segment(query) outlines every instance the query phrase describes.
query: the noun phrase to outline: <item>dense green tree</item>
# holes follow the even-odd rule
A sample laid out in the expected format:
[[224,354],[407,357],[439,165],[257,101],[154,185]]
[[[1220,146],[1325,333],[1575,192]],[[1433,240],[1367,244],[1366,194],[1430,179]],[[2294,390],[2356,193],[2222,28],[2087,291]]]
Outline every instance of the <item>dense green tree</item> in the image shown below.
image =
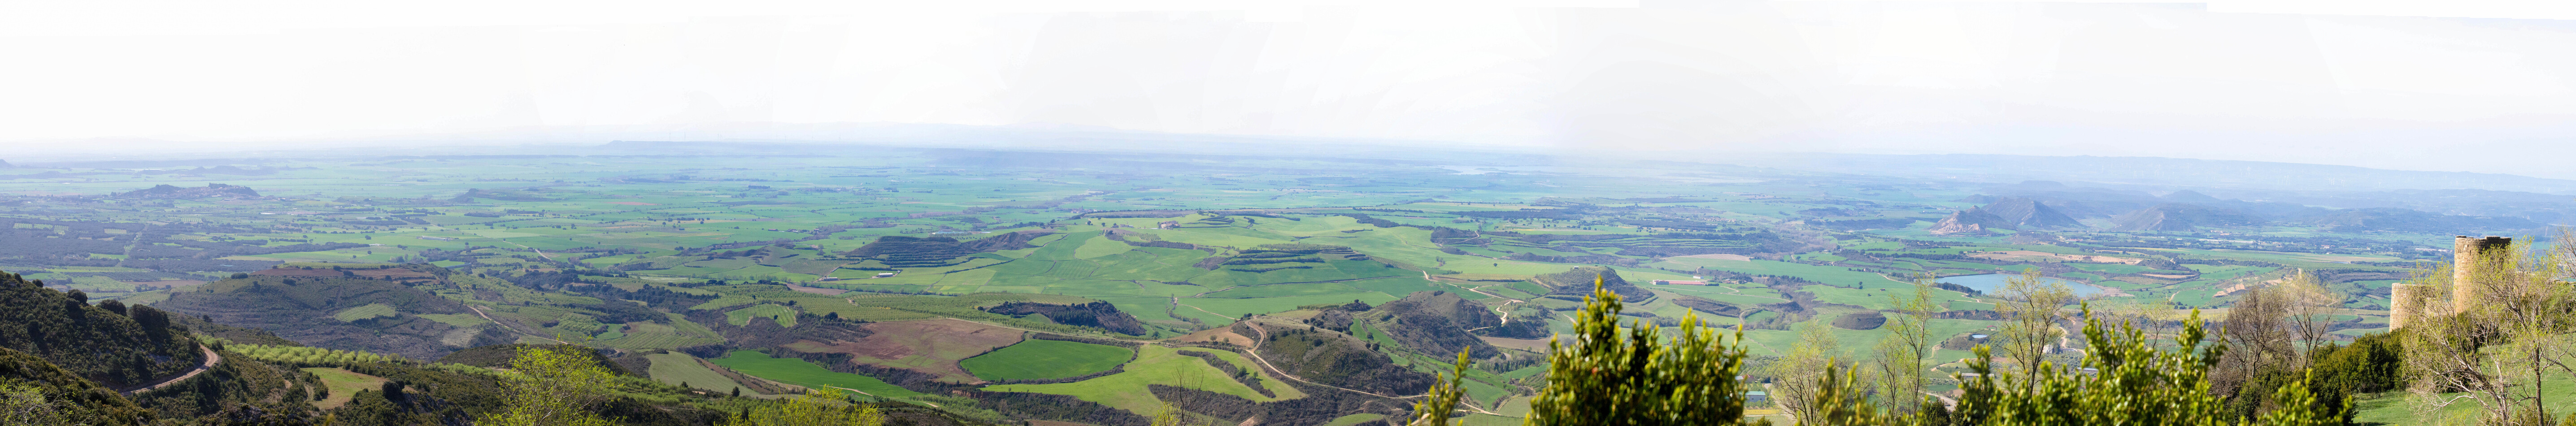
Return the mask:
[[510,364],[514,375],[504,382],[505,408],[503,412],[487,416],[477,422],[477,426],[610,426],[616,423],[598,414],[596,407],[607,399],[609,388],[617,383],[612,372],[596,362],[586,347],[567,345],[548,346],[530,345],[521,348],[519,354]]
[[32,355],[0,347],[0,425],[124,425],[143,424],[151,420],[151,413],[110,390]]
[[1414,407],[1411,420],[1405,422],[1405,426],[1447,426],[1451,424],[1450,419],[1458,402],[1465,395],[1462,386],[1463,379],[1470,364],[1470,350],[1462,350],[1447,381],[1435,383],[1425,398]]
[[1603,280],[1596,276],[1595,289],[1573,316],[1575,337],[1552,340],[1545,388],[1531,398],[1531,410],[1523,424],[1533,426],[1729,425],[1742,423],[1744,386],[1737,378],[1744,358],[1741,331],[1731,340],[1701,326],[1695,315],[1684,317],[1675,338],[1665,338],[1659,326],[1635,321],[1623,328],[1615,318],[1623,308],[1621,296],[1604,288]]
[[2317,391],[2345,394],[2373,393],[2406,388],[2403,373],[2404,366],[2403,329],[2387,333],[2377,333],[2361,336],[2348,345],[2330,345],[2316,349],[2315,384]]
[[850,403],[840,391],[828,389],[815,389],[781,403],[762,406],[750,409],[722,423],[721,426],[880,426],[884,421],[884,415],[874,406]]

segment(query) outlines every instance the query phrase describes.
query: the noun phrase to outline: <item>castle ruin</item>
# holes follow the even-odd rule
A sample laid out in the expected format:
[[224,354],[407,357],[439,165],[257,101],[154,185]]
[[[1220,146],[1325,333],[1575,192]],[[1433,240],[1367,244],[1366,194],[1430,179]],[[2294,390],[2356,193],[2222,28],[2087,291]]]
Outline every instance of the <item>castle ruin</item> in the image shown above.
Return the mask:
[[[2479,286],[2471,285],[2484,270],[2499,263],[2497,257],[2506,254],[2512,243],[2512,238],[2495,236],[2477,237],[2455,236],[2454,259],[2451,283],[2451,306],[2447,314],[2467,311],[2480,297]],[[2392,330],[2400,328],[2422,316],[2436,314],[2426,310],[2439,299],[2436,285],[2416,283],[2399,283],[2392,287],[2390,314],[2390,326]]]

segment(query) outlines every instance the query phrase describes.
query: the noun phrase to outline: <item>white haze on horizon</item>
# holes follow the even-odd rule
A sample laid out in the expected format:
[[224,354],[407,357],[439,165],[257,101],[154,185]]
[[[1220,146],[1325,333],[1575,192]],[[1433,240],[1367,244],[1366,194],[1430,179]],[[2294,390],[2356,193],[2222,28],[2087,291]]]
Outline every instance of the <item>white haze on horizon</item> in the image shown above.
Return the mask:
[[1700,2],[1528,1],[1511,2],[1004,1],[932,3],[461,2],[388,6],[324,2],[121,2],[0,4],[0,80],[0,160],[25,153],[345,146],[422,139],[582,143],[645,135],[668,139],[814,139],[767,123],[920,123],[1061,126],[1159,132],[1433,141],[1518,149],[1744,151],[2148,156],[2338,164],[2406,170],[2478,171],[2576,179],[2557,159],[2575,157],[2576,7],[2493,0],[2452,2],[2265,0],[2198,3],[1729,1]]

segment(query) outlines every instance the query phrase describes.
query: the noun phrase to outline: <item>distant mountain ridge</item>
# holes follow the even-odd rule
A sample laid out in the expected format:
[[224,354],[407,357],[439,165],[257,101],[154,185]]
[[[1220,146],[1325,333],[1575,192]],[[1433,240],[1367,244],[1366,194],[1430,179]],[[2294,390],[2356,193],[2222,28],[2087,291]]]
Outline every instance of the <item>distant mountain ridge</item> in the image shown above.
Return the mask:
[[2520,218],[2473,216],[2443,215],[2399,208],[2361,208],[2342,210],[2329,215],[2306,218],[2303,222],[2340,230],[2371,230],[2430,233],[2458,233],[2470,230],[2499,229],[2523,229],[2540,228],[2543,224]]
[[232,197],[255,198],[262,196],[250,187],[213,183],[203,187],[181,187],[164,184],[145,189],[115,194],[119,197],[155,199],[192,199],[212,197]]
[[1979,208],[2018,228],[2082,227],[2082,223],[2058,209],[2029,198],[2009,197]]
[[2050,156],[1966,154],[1729,153],[1730,163],[1774,168],[1871,175],[1917,176],[1992,182],[2014,182],[2028,180],[2061,180],[2172,187],[2299,189],[2333,188],[2351,191],[2378,191],[2412,189],[2458,189],[2463,188],[2567,194],[2576,193],[2576,180],[2543,178],[2507,174],[2394,170],[2349,166],[2276,162],[2150,157]]
[[2114,219],[2116,225],[2110,229],[2116,231],[2192,231],[2204,227],[2254,225],[2264,223],[2263,219],[2234,210],[2192,203],[2166,203],[2120,216]]
[[2085,227],[2076,217],[2111,218],[2110,231],[2192,231],[2204,228],[2272,224],[2322,225],[2336,231],[2384,231],[2438,233],[2474,233],[2482,231],[2532,229],[2546,225],[2538,221],[2508,216],[2447,215],[2400,208],[2329,209],[2294,203],[2225,199],[2191,190],[2180,190],[2160,195],[2131,190],[2070,186],[2055,181],[2029,181],[1986,188],[1989,194],[1966,199],[1987,205],[1959,211],[1935,224],[1929,232],[1945,235],[1977,235],[1987,230],[2033,228],[2043,224],[2064,227]]

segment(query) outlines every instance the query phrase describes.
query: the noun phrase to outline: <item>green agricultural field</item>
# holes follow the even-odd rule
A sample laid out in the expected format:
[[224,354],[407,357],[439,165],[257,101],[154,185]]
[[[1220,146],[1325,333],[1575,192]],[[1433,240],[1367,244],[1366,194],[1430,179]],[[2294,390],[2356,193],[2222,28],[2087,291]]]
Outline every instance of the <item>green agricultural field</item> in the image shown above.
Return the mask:
[[[1060,394],[1135,412],[1150,413],[1161,404],[1146,387],[1152,384],[1183,386],[1231,395],[1259,402],[1303,397],[1291,388],[1264,375],[1263,384],[1279,396],[1275,397],[1263,396],[1231,378],[1230,373],[1210,366],[1201,358],[1179,355],[1176,349],[1149,345],[1141,348],[1137,359],[1126,366],[1123,372],[1073,383],[1000,385],[986,387],[987,390]],[[1229,352],[1213,352],[1240,366],[1249,365]]]
[[1398,296],[1375,292],[1359,292],[1305,296],[1294,296],[1240,299],[1214,298],[1181,298],[1181,309],[1175,309],[1179,314],[1196,316],[1203,315],[1214,316],[1220,323],[1229,322],[1246,314],[1263,314],[1294,310],[1297,306],[1330,303],[1348,303],[1355,300],[1374,305],[1402,298]]
[[696,358],[682,353],[659,353],[646,356],[650,363],[648,374],[650,378],[672,385],[685,385],[692,388],[718,392],[727,392],[739,388],[749,388],[707,367]]
[[1053,340],[1031,339],[978,356],[960,361],[961,366],[979,378],[990,380],[1021,380],[1054,379],[1080,376],[1109,370],[1127,362],[1135,353],[1129,349],[1112,346]]
[[329,409],[337,408],[350,402],[359,390],[380,390],[385,379],[374,376],[352,372],[341,368],[318,367],[300,369],[318,376],[329,392],[328,398],[311,402],[316,408]]
[[[1779,275],[1792,276],[1837,286],[1861,286],[1865,288],[1911,288],[1911,283],[1893,280],[1876,273],[1852,271],[1845,268],[1764,260],[1736,260],[1701,258],[1671,258],[1665,262],[1688,267],[1697,267],[1761,275]],[[1622,275],[1632,282],[1643,282],[1636,279]]]
[[921,394],[886,383],[879,379],[863,375],[830,371],[801,359],[791,358],[773,358],[761,352],[749,350],[738,350],[725,357],[710,361],[727,368],[746,374],[786,384],[818,388],[834,388],[858,392],[867,395],[883,398],[896,398],[920,395]]

